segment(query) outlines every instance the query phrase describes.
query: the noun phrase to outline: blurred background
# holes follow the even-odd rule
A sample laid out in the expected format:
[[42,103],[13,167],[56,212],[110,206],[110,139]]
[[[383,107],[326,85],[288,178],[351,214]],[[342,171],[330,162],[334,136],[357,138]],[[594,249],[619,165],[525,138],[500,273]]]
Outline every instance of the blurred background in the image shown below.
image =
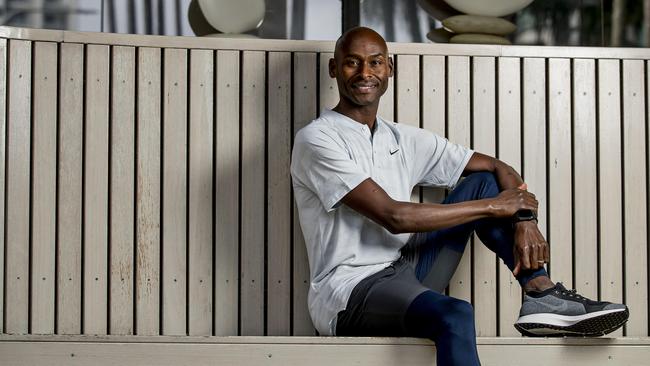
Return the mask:
[[[356,25],[368,26],[376,30],[389,41],[400,42],[430,42],[426,36],[431,29],[441,27],[440,23],[428,15],[415,0],[267,0],[264,20],[260,27],[248,33],[261,38],[325,40],[335,40],[344,28]],[[507,37],[515,44],[561,46],[603,46],[650,47],[650,0],[536,0],[522,10],[505,18],[517,25],[517,30]],[[67,30],[165,35],[196,36],[188,20],[188,11],[192,0],[0,0],[0,25]]]

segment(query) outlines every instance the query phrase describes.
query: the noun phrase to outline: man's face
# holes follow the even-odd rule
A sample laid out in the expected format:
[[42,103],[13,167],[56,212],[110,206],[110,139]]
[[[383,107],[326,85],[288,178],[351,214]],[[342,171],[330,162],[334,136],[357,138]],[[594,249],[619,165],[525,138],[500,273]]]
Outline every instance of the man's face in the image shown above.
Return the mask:
[[354,105],[361,106],[372,105],[379,102],[380,97],[384,94],[388,86],[388,80],[393,74],[393,66],[392,59],[388,57],[385,43],[378,35],[365,32],[350,35],[349,39],[342,42],[334,59],[330,59],[329,68],[330,76],[336,78],[340,95]]

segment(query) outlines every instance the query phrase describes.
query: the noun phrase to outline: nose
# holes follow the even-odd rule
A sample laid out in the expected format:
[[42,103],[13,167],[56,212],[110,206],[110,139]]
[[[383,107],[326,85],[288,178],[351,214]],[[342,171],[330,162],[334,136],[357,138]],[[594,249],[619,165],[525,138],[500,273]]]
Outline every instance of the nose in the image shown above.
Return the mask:
[[361,65],[360,73],[363,77],[364,79],[371,75],[370,70],[370,66],[368,62],[362,62]]

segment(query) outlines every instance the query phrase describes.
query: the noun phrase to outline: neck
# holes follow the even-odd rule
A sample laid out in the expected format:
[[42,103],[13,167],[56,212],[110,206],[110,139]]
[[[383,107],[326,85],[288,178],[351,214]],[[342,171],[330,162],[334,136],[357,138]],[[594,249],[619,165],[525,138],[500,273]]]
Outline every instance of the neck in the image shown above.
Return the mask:
[[350,118],[360,123],[368,125],[371,131],[373,131],[378,109],[378,103],[373,103],[372,105],[362,106],[355,105],[353,106],[341,99],[337,105],[333,110]]

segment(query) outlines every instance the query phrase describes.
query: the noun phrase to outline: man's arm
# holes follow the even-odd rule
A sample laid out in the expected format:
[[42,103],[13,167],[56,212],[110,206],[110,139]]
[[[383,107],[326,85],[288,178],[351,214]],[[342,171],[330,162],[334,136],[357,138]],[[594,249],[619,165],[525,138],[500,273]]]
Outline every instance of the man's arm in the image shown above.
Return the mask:
[[[508,165],[495,159],[479,153],[474,153],[466,167],[464,173],[468,173],[480,171],[489,171],[495,175],[502,191],[497,197],[486,199],[450,204],[438,204],[418,203],[395,201],[375,182],[371,179],[367,179],[343,197],[342,202],[353,209],[381,225],[393,233],[432,231],[454,226],[484,218],[509,218],[521,209],[537,210],[537,202],[534,195],[520,188],[523,182],[520,176]],[[520,257],[526,256],[522,261],[517,260],[516,275],[521,268],[540,268],[537,260],[541,260],[538,246],[524,245],[527,249],[522,248]],[[522,223],[517,225],[515,240],[529,242],[533,232],[531,223],[526,224]],[[519,250],[515,250],[516,257]]]

